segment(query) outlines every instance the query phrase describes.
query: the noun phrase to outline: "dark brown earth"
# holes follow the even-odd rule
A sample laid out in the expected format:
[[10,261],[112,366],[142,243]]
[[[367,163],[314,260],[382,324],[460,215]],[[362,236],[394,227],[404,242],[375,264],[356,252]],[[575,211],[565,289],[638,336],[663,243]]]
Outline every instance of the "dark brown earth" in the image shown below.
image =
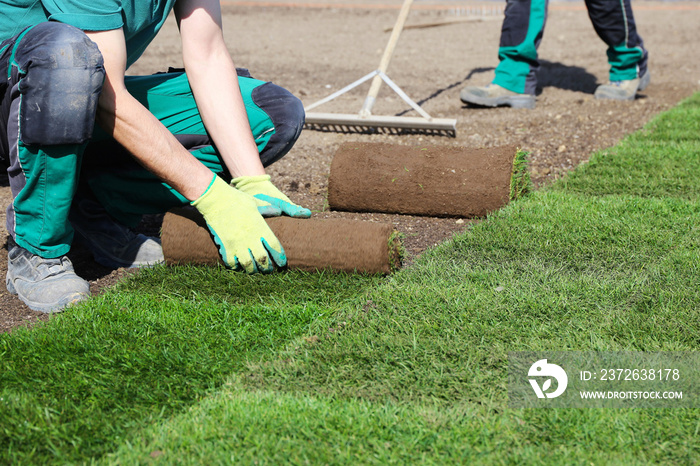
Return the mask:
[[[400,264],[399,250],[400,244],[395,242],[394,227],[388,223],[365,222],[341,218],[319,219],[295,219],[287,217],[267,218],[268,225],[284,247],[288,262],[288,269],[312,271],[326,269],[336,271],[375,273],[387,274],[395,270]],[[184,264],[207,265],[223,264],[217,248],[201,215],[193,208],[173,209],[165,215],[162,226],[162,244],[166,263],[170,265]]]
[[[285,158],[268,169],[275,183],[295,201],[313,209],[318,218],[351,218],[390,223],[404,234],[407,251],[411,257],[467,228],[468,220],[367,213],[359,214],[328,212],[326,198],[330,162],[340,144],[349,140],[407,145],[431,144],[448,146],[483,147],[515,145],[530,152],[530,173],[537,186],[548,184],[587,160],[594,151],[608,147],[700,89],[700,60],[694,50],[700,21],[700,5],[696,2],[660,2],[637,0],[633,3],[638,29],[650,53],[651,85],[632,102],[597,101],[592,97],[596,86],[608,80],[605,47],[593,30],[582,1],[552,3],[540,54],[542,61],[536,110],[468,108],[457,97],[462,86],[489,84],[496,64],[501,21],[463,21],[471,14],[491,13],[503,5],[499,1],[482,4],[459,0],[416,0],[407,25],[448,22],[439,27],[405,29],[386,73],[433,117],[458,119],[456,137],[384,134],[348,134],[305,130],[294,148]],[[381,56],[400,7],[401,0],[324,0],[309,0],[291,7],[292,1],[275,3],[224,1],[224,33],[237,66],[249,68],[255,77],[276,82],[300,97],[307,106],[377,69]],[[176,25],[171,21],[129,73],[145,74],[181,65]],[[30,311],[0,285],[0,332],[47,318],[43,315]],[[127,271],[111,271],[94,264],[84,250],[76,249],[71,254],[78,272],[91,282],[95,294],[118,281]],[[357,113],[369,88],[366,84],[316,109],[323,112]],[[372,111],[376,115],[416,115],[401,99],[384,86]],[[0,179],[0,202],[5,205],[11,200],[6,180]],[[0,248],[0,277],[6,273],[6,250]],[[153,220],[146,229],[156,228]],[[0,223],[4,226],[4,211]]]

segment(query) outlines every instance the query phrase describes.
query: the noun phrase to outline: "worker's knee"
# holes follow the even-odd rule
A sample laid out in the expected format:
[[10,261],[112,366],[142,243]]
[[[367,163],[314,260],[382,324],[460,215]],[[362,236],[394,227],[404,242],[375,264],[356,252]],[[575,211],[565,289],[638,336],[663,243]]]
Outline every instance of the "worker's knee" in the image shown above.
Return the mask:
[[25,145],[81,144],[88,140],[92,134],[98,101],[104,79],[103,58],[96,44],[89,39],[83,31],[68,25],[48,21],[33,27],[23,35],[16,49],[12,66],[18,80],[18,90],[21,97],[19,108],[20,138]]
[[266,83],[253,90],[252,97],[254,101],[270,118],[274,126],[274,133],[260,154],[263,165],[268,166],[283,157],[292,147],[298,138],[304,125],[305,115],[303,105],[300,100],[285,89],[272,83]]

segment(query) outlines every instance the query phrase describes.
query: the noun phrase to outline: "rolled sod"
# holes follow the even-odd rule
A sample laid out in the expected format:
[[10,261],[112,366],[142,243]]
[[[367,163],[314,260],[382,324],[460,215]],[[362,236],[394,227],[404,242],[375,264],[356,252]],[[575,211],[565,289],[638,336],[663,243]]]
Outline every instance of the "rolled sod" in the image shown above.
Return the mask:
[[530,182],[525,163],[525,153],[514,146],[505,146],[479,149],[460,147],[432,146],[407,146],[379,143],[343,143],[334,156],[331,166],[328,187],[328,203],[331,209],[358,212],[377,212],[444,217],[482,217],[525,194],[529,190]]
[[[268,224],[285,249],[288,261],[288,268],[308,271],[327,270],[376,274],[388,274],[401,267],[402,246],[400,236],[391,225],[387,224],[339,219],[294,219],[287,217],[267,219]],[[216,245],[201,215],[193,208],[173,209],[165,215],[161,233],[161,240],[166,263],[170,265],[185,264],[208,265],[223,264]]]

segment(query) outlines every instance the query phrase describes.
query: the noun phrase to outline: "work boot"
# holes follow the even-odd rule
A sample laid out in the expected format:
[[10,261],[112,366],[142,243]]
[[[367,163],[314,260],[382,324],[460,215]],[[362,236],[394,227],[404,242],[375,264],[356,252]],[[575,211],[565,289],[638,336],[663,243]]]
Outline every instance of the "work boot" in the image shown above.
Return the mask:
[[531,109],[535,108],[535,95],[517,93],[504,88],[496,84],[492,83],[486,86],[469,86],[464,88],[460,93],[460,98],[463,102],[487,107],[508,106],[515,108],[524,108]]
[[648,85],[650,81],[650,74],[648,70],[642,77],[630,80],[612,81],[597,87],[594,95],[596,99],[607,99],[629,101],[635,99],[637,92],[645,89]]
[[75,231],[77,240],[81,242],[91,251],[96,262],[110,268],[131,268],[151,266],[164,262],[163,252],[159,239],[135,233],[126,226],[115,221],[98,202],[88,198],[75,198],[69,217]]
[[33,254],[15,243],[13,239],[8,238],[8,268],[6,278],[6,284],[8,292],[19,297],[30,309],[46,313],[59,312],[69,305],[87,299],[90,295],[88,282],[76,275],[71,262],[66,256],[48,259]]

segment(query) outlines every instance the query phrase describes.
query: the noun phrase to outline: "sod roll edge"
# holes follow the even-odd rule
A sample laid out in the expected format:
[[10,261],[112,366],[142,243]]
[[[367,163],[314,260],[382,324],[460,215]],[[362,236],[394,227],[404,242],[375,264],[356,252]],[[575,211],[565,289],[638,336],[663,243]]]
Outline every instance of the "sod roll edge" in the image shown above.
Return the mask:
[[[389,274],[400,268],[403,252],[400,235],[391,225],[387,224],[339,219],[294,219],[287,217],[265,219],[272,231],[284,247],[288,261],[288,268],[309,271],[326,270],[375,274]],[[186,264],[203,265],[223,264],[216,245],[201,215],[193,208],[172,209],[164,217],[161,238],[165,260],[168,265]]]
[[527,172],[524,153],[514,146],[504,146],[488,148],[473,148],[442,146],[409,146],[380,143],[366,143],[348,142],[341,145],[334,156],[331,166],[328,190],[328,204],[332,210],[360,212],[376,212],[443,217],[458,217],[467,218],[482,217],[529,192],[529,177]]

